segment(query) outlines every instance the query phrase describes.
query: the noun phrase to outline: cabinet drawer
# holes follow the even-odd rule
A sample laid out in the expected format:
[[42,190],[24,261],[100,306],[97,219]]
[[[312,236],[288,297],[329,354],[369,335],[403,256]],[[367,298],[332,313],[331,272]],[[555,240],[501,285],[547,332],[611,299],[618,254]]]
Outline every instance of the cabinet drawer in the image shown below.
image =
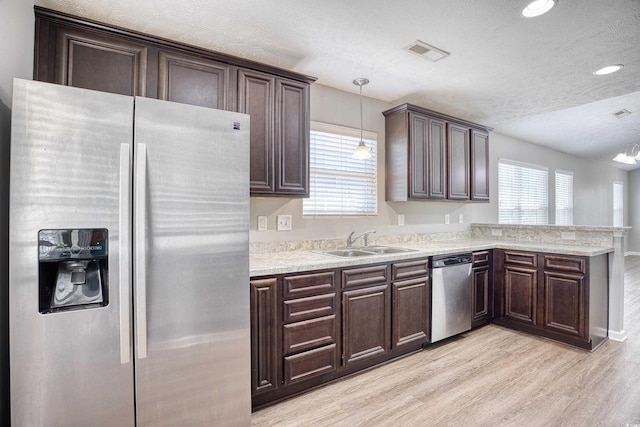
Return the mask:
[[337,366],[337,356],[336,343],[291,356],[284,357],[284,381],[285,385],[289,385],[335,370]]
[[336,341],[335,332],[336,330],[335,315],[284,325],[283,330],[283,353],[288,354],[301,351],[335,342]]
[[489,251],[483,251],[479,252],[474,252],[473,255],[473,267],[476,267],[485,266],[489,264]]
[[292,322],[296,322],[313,318],[335,314],[336,302],[335,293],[327,294],[284,301],[284,310],[283,314],[285,323]]
[[421,277],[428,276],[429,268],[428,259],[421,260],[413,261],[392,264],[391,281],[402,280],[411,278],[416,277]]
[[334,291],[335,287],[334,272],[324,272],[322,273],[318,273],[290,276],[286,276],[283,278],[284,288],[284,298],[295,298],[314,295]]
[[563,272],[582,273],[586,273],[586,259],[582,257],[576,257],[557,255],[544,255],[544,270],[551,270]]
[[388,275],[388,270],[386,265],[380,265],[378,266],[350,269],[342,271],[342,284],[343,288],[378,284],[382,283],[386,283]]
[[522,266],[537,267],[537,253],[522,252],[504,251],[504,263],[509,264]]

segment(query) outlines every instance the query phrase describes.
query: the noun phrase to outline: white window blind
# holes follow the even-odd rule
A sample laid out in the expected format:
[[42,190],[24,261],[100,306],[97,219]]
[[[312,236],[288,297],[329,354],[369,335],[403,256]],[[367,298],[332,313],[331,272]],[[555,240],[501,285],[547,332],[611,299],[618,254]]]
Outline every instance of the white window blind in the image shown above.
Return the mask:
[[510,224],[548,224],[548,176],[547,169],[539,166],[516,162],[504,159],[499,159],[499,223]]
[[310,197],[303,200],[303,215],[377,215],[377,209],[377,134],[370,132],[363,132],[363,138],[372,155],[370,160],[353,159],[352,155],[360,141],[360,129],[347,128],[312,121],[310,139]]
[[624,196],[623,191],[623,182],[613,182],[613,226],[622,227],[624,219],[623,218],[624,214],[623,207],[623,200]]
[[573,172],[567,171],[556,170],[555,175],[555,197],[556,201],[555,205],[555,225],[573,225]]

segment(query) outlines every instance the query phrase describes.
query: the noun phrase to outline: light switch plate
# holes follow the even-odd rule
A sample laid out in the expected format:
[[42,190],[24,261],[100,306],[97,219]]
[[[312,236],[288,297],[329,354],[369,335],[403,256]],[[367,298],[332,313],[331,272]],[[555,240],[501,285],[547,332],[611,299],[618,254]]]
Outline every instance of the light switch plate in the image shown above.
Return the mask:
[[398,217],[398,226],[404,226],[405,224],[405,218],[404,214],[399,214]]
[[267,216],[261,215],[259,215],[257,219],[257,230],[260,231],[266,231],[268,227]]
[[564,240],[576,240],[576,236],[575,232],[561,232],[561,239]]
[[491,235],[494,236],[502,236],[502,229],[492,229],[491,231]]
[[292,229],[291,220],[291,215],[277,215],[277,225],[276,227],[277,231],[289,231]]

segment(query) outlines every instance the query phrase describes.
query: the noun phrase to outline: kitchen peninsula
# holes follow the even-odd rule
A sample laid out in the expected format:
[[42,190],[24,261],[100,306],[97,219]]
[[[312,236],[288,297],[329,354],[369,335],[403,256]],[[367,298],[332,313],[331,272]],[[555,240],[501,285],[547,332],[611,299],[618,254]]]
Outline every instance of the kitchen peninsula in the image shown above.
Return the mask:
[[429,343],[431,304],[429,256],[470,252],[474,254],[473,274],[474,328],[492,322],[499,325],[539,335],[593,351],[609,337],[619,338],[609,330],[618,316],[618,288],[622,286],[617,264],[622,256],[623,227],[539,226],[472,224],[468,232],[370,236],[370,246],[390,246],[411,251],[354,257],[337,257],[324,252],[345,246],[343,239],[291,242],[253,243],[250,261],[252,308],[252,388],[254,409],[335,379],[419,350]]

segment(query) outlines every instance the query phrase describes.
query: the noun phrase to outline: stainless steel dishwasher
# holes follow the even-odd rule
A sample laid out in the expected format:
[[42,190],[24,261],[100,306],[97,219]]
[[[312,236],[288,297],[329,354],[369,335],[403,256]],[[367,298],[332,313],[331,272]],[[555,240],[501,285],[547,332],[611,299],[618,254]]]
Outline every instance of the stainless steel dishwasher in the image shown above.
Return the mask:
[[432,322],[431,343],[436,342],[471,329],[472,315],[472,282],[471,278],[472,260],[472,253],[462,253],[453,255],[435,256],[431,257],[432,279]]

